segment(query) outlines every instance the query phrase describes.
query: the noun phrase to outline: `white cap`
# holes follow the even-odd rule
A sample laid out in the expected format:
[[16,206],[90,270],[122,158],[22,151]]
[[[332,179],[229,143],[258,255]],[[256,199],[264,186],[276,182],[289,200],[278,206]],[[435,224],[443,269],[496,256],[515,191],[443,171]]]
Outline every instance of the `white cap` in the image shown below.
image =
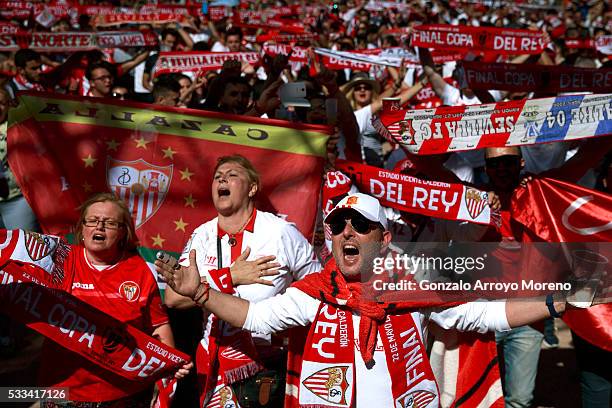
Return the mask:
[[343,198],[332,210],[325,218],[325,222],[328,222],[334,214],[342,210],[351,209],[357,211],[366,218],[371,221],[380,223],[386,231],[388,227],[384,210],[377,199],[369,195],[361,193],[352,193]]

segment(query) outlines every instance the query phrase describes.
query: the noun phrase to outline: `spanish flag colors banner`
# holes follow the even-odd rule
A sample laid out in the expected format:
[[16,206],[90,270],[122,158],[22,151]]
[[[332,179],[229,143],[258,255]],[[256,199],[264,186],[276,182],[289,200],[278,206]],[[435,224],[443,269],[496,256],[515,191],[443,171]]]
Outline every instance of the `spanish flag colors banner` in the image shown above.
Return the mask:
[[53,94],[24,93],[19,96],[19,105],[10,111],[8,137],[9,162],[25,196],[36,214],[44,232],[59,235],[68,234],[78,218],[78,206],[94,192],[111,191],[125,200],[132,212],[143,254],[148,261],[158,249],[179,253],[194,229],[202,223],[216,216],[211,197],[211,185],[214,168],[219,157],[238,153],[250,159],[261,175],[262,187],[258,195],[257,208],[274,213],[295,224],[308,239],[312,236],[322,180],[322,172],[330,128],[323,126],[300,125],[283,121],[264,119],[95,98],[85,99]]

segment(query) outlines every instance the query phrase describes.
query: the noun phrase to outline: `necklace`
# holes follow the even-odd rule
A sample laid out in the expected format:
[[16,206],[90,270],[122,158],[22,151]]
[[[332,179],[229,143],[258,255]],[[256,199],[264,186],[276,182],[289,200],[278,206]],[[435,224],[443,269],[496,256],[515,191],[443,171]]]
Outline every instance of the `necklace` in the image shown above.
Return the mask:
[[255,211],[253,211],[250,216],[239,230],[239,231],[233,234],[228,234],[229,236],[228,244],[232,247],[234,247],[237,243],[235,236],[238,235],[243,232],[243,231],[251,220],[253,216],[254,212]]

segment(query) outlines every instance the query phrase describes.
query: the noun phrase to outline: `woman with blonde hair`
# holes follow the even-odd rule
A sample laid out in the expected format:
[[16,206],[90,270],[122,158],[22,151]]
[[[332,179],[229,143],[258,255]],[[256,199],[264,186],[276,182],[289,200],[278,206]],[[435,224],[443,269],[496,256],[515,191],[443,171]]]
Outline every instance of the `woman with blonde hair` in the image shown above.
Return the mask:
[[[133,220],[125,202],[110,193],[100,193],[92,196],[81,205],[79,219],[74,231],[78,244],[71,247],[66,263],[64,283],[62,289],[107,314],[136,328],[170,346],[174,346],[174,340],[166,312],[162,304],[157,282],[146,263],[136,252],[138,241]],[[152,384],[128,380],[114,375],[84,358],[50,341],[45,341],[43,348],[40,375],[40,385],[47,387],[64,387],[69,389],[69,402],[44,401],[41,407],[80,407],[84,406],[133,407],[149,408],[152,397]],[[189,363],[176,372],[175,378],[181,378],[187,374],[193,363]]]
[[[402,69],[398,75],[397,70],[389,70],[396,79],[392,85],[381,91],[379,82],[370,78],[368,74],[363,72],[356,72],[348,83],[343,86],[343,91],[353,108],[360,132],[359,142],[362,150],[362,158],[365,163],[382,168],[384,164],[384,156],[383,145],[384,141],[374,128],[371,122],[373,117],[382,109],[384,99],[396,95],[403,85]],[[397,96],[401,105],[406,103],[423,88],[425,82],[419,81],[413,86],[402,90]]]

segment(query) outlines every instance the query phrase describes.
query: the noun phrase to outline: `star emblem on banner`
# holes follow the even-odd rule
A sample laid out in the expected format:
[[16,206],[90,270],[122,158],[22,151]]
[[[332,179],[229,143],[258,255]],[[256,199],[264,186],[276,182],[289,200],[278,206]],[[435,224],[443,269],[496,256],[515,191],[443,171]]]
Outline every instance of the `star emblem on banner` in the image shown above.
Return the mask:
[[142,148],[146,150],[147,148],[147,144],[152,142],[143,139],[145,138],[141,136],[139,139],[134,139],[134,140],[136,143],[136,148]]
[[161,248],[163,246],[163,242],[167,239],[162,238],[160,234],[159,233],[155,236],[150,237],[153,241],[153,246],[157,246]]
[[185,223],[181,217],[179,220],[173,221],[175,223],[176,227],[175,226],[175,231],[182,230],[180,231],[185,232],[185,227],[190,224],[189,223]]
[[187,207],[195,208],[195,201],[196,203],[197,199],[193,198],[192,194],[188,194],[190,195],[184,197],[185,202],[184,206]]
[[92,185],[86,182],[85,181],[82,185],[84,192],[91,192],[93,189]]
[[192,171],[191,173],[187,167],[183,170],[180,170],[181,178],[181,180],[186,180],[191,181],[191,176],[195,175],[194,174]]
[[176,154],[176,151],[172,150],[171,146],[169,146],[165,149],[162,149],[163,154],[164,158],[169,158],[173,160],[173,155]]
[[112,139],[106,142],[107,146],[107,150],[117,151],[117,147],[121,144],[114,139]]
[[84,160],[85,168],[89,167],[93,168],[95,163],[98,160],[95,158],[91,156],[93,155],[89,154],[88,155],[88,156],[84,158],[81,159],[83,162]]

